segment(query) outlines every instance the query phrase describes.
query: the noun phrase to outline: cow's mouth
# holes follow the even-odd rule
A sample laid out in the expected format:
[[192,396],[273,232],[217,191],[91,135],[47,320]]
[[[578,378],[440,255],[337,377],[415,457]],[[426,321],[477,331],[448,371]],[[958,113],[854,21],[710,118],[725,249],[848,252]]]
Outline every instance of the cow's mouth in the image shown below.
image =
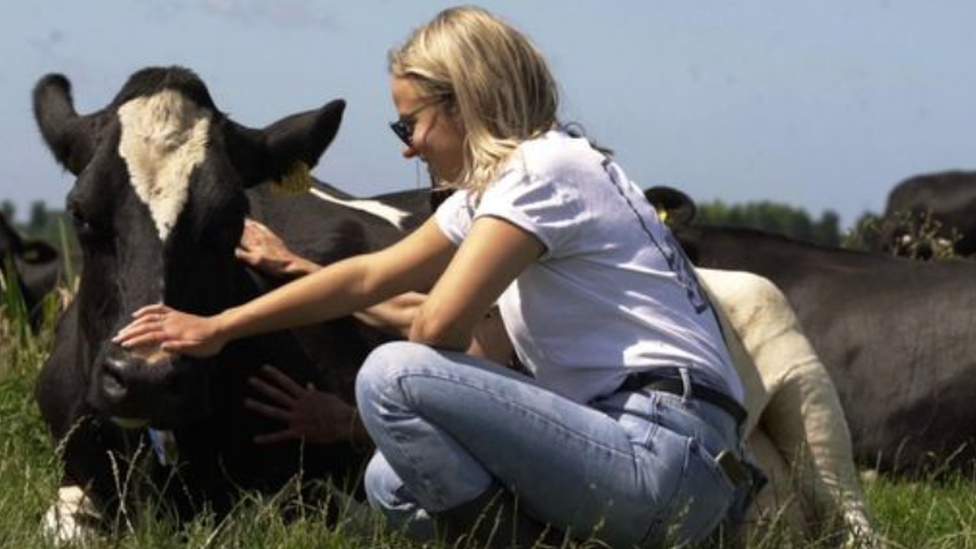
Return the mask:
[[[124,398],[127,392],[122,380],[118,373],[111,371],[106,371],[103,378],[102,389],[108,399],[114,402],[121,402]],[[146,427],[150,422],[148,418],[143,418],[116,416],[112,416],[111,421],[120,427],[127,429],[140,429]]]

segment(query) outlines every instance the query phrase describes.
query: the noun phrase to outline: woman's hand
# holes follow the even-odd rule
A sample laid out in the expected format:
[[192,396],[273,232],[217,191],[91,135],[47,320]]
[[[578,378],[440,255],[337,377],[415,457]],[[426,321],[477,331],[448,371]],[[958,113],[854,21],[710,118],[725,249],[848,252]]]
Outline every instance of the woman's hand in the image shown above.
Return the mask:
[[287,426],[276,432],[256,436],[254,442],[259,443],[274,443],[292,440],[304,440],[308,442],[326,444],[344,441],[352,442],[357,436],[357,420],[355,408],[332,394],[318,391],[312,386],[303,387],[275,367],[264,366],[261,377],[251,377],[248,383],[266,398],[266,402],[245,398],[245,407],[264,416],[281,421]]
[[292,277],[303,276],[318,270],[320,266],[293,253],[276,234],[266,226],[254,220],[247,218],[240,242],[234,253],[238,259],[250,266],[265,273],[279,277]]
[[126,348],[157,346],[163,351],[184,354],[197,357],[205,357],[217,354],[227,342],[226,336],[222,333],[219,316],[203,317],[181,312],[161,304],[156,304],[141,308],[134,313],[134,321],[119,331],[112,341]]

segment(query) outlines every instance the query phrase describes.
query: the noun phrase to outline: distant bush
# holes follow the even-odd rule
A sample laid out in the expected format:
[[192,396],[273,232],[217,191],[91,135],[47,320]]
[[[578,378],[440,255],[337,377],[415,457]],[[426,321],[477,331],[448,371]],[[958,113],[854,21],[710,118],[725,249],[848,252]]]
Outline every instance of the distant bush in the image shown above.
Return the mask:
[[956,258],[955,246],[962,236],[953,228],[948,237],[944,237],[943,224],[932,216],[931,212],[918,213],[902,212],[886,219],[878,215],[866,212],[861,217],[855,226],[842,240],[842,246],[856,250],[884,252],[895,256],[918,260],[942,260]]

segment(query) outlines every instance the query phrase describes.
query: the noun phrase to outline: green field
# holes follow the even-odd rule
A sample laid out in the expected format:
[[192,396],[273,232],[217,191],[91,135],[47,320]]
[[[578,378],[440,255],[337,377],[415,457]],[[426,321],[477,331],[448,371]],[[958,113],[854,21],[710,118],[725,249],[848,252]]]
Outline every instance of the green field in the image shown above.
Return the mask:
[[[56,495],[60,468],[56,450],[49,439],[32,396],[33,383],[51,345],[55,305],[52,298],[47,326],[36,336],[29,332],[15,295],[7,291],[0,306],[0,548],[27,548],[52,546],[40,531],[41,518]],[[168,547],[341,548],[414,546],[397,535],[351,525],[351,520],[327,527],[322,509],[296,503],[294,486],[276,497],[246,496],[232,515],[220,523],[207,515],[179,529],[165,519],[145,512],[117,518],[117,534],[87,541],[84,547]],[[935,482],[880,479],[865,487],[878,531],[886,536],[890,548],[976,548],[976,475],[957,473]],[[827,539],[796,545],[782,541],[783,536],[773,528],[773,532],[748,542],[750,548],[798,547],[823,548],[832,546]]]

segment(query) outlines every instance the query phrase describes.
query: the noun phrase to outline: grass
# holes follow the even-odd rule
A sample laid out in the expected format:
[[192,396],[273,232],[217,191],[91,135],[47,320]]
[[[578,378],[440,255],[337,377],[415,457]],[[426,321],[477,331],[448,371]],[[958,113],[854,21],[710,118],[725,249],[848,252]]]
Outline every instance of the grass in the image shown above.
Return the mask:
[[[4,290],[0,303],[0,548],[28,549],[52,546],[40,530],[41,519],[56,495],[61,465],[32,396],[34,380],[53,342],[53,304],[41,333],[33,334],[26,326],[26,316],[15,292]],[[375,522],[370,534],[351,527],[348,520],[329,527],[322,508],[296,503],[294,484],[275,496],[246,495],[232,514],[220,523],[208,513],[181,528],[147,510],[129,526],[123,520],[117,535],[89,540],[84,547],[101,548],[308,548],[339,549],[419,547],[396,534],[382,531]],[[890,547],[909,549],[976,549],[976,472],[958,472],[936,482],[929,479],[908,480],[880,478],[864,488],[878,529],[888,539]],[[749,542],[748,549],[799,547],[807,549],[831,547],[828,539],[816,540],[800,546],[788,544],[774,526],[771,532]]]
[[885,479],[881,478],[866,487],[866,493],[880,530],[899,547],[909,548],[956,549],[976,548],[976,484],[973,473],[966,474],[958,472],[946,479],[941,479],[937,482],[925,479],[914,481]]

